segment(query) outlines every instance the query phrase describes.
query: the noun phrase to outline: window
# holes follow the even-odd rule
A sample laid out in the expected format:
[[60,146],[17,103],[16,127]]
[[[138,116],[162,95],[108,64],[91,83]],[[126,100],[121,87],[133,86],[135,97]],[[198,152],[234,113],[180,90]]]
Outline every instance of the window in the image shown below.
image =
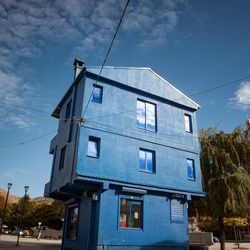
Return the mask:
[[185,114],[184,117],[185,127],[185,131],[191,133],[192,133],[192,122],[191,115],[187,114]]
[[191,180],[195,180],[195,171],[194,160],[192,159],[187,159],[187,169],[188,179]]
[[65,122],[70,118],[71,114],[71,110],[72,100],[70,100],[67,104],[65,118]]
[[139,168],[142,172],[143,171],[151,173],[155,173],[155,152],[153,151],[142,149],[140,149],[139,152]]
[[51,181],[52,182],[54,174],[56,159],[57,155],[56,157],[57,153],[57,145],[53,150],[52,154],[53,152],[53,159],[51,171],[51,179],[50,177]]
[[170,203],[171,208],[170,212],[171,210],[171,222],[174,223],[183,223],[184,221],[184,204],[180,201],[182,200],[172,199]]
[[73,206],[75,207],[70,207],[68,208],[68,212],[67,229],[67,239],[72,240],[76,240],[77,238],[77,233],[78,217],[78,206]]
[[142,220],[142,200],[137,199],[139,200],[130,198],[121,198],[120,203],[120,220],[119,222],[120,228],[142,228],[143,225]]
[[91,157],[98,158],[100,153],[100,138],[89,136],[88,147],[87,156]]
[[66,146],[64,146],[61,150],[60,159],[59,166],[59,170],[63,169],[64,168],[65,156],[66,150]]
[[92,95],[92,100],[93,102],[102,103],[103,87],[95,84],[92,86],[94,87]]
[[156,132],[156,105],[151,103],[146,102],[141,100],[137,100],[137,127],[143,129]]

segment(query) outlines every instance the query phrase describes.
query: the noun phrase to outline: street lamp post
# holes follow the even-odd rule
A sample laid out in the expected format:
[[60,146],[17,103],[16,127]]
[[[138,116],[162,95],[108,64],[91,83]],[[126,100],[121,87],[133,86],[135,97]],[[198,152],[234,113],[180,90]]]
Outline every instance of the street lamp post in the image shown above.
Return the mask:
[[25,209],[25,203],[27,194],[29,187],[30,186],[24,186],[25,193],[23,203],[23,208],[21,217],[20,222],[17,233],[17,239],[16,246],[20,245],[19,244],[20,233],[20,229],[22,225],[24,215]]
[[5,202],[4,208],[3,212],[1,225],[0,230],[0,234],[1,236],[3,226],[4,224],[4,219],[7,206],[9,194],[10,189],[12,185],[12,183],[8,183],[8,188],[6,197]]

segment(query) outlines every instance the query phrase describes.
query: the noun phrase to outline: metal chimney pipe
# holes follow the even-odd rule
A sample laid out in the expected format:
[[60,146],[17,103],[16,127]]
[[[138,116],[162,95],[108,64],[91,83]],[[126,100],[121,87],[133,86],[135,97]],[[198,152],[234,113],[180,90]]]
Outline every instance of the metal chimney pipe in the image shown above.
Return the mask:
[[85,63],[82,61],[78,59],[75,59],[73,64],[74,66],[74,80],[75,80],[81,71],[84,67]]

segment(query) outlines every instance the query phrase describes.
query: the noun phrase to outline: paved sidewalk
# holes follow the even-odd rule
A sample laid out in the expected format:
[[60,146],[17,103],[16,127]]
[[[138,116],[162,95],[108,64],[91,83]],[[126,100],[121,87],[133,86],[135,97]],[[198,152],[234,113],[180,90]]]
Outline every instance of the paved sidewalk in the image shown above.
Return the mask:
[[17,236],[0,235],[0,249],[3,250],[15,249],[22,250],[60,250],[61,242],[60,240],[52,240],[40,239],[39,241],[35,239],[29,238],[24,238],[20,237],[19,242],[19,246],[16,246],[17,238]]
[[[226,247],[225,245],[226,250],[238,250],[236,249],[243,250],[250,250],[250,243],[240,243],[240,248],[236,247],[238,246],[234,244],[236,243],[226,243]],[[209,250],[220,250],[220,243],[217,243],[209,247]]]
[[[0,250],[8,250],[12,249],[25,250],[60,250],[61,242],[60,240],[52,240],[40,239],[39,241],[35,239],[29,238],[24,238],[20,237],[19,244],[19,246],[16,246],[17,236],[0,235]],[[236,250],[238,249],[235,243],[226,243],[226,250]],[[240,243],[240,250],[250,250],[250,243]],[[209,250],[220,250],[220,245],[221,244],[217,243],[209,247]]]

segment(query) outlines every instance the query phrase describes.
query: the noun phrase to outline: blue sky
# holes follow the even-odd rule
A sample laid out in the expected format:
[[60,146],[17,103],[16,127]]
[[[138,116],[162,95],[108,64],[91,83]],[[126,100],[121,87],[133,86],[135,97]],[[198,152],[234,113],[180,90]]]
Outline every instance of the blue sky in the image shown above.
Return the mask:
[[[126,2],[113,0],[98,1],[82,0],[24,0],[3,0],[0,4],[0,136],[0,187],[6,189],[7,182],[13,182],[12,193],[20,196],[24,194],[24,185],[30,185],[29,193],[31,197],[42,196],[45,182],[49,181],[52,158],[48,153],[50,141],[56,133],[57,120],[49,116],[73,80],[73,61],[75,57],[84,60],[88,66],[101,65]],[[193,95],[192,99],[202,106],[197,115],[199,128],[216,127],[229,132],[239,125],[245,126],[245,121],[250,112],[250,76],[250,34],[249,30],[250,16],[250,1],[246,0],[144,0],[131,0],[123,23],[113,46],[106,65],[149,67],[187,95],[225,84],[232,81],[240,80],[230,85],[200,94]],[[48,135],[35,140],[29,140],[46,134]]]

